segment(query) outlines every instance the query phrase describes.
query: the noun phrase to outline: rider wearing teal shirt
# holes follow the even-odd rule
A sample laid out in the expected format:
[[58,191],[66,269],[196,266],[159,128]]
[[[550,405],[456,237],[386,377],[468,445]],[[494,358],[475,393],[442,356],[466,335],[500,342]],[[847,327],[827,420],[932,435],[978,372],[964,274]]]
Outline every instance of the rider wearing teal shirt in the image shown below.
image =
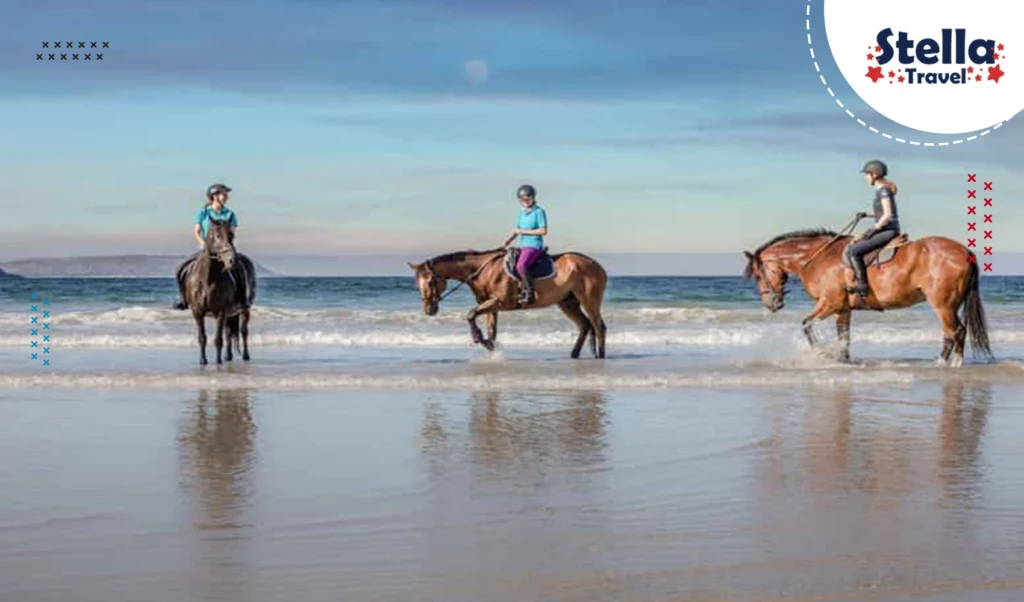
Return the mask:
[[[179,298],[173,305],[174,309],[184,310],[189,306],[185,298],[184,284],[186,272],[191,264],[204,252],[205,240],[212,221],[227,222],[233,229],[238,227],[238,220],[236,214],[230,209],[224,206],[232,189],[223,184],[215,184],[207,188],[207,204],[202,207],[196,216],[194,235],[200,250],[195,254],[185,260],[176,271],[176,277],[179,288]],[[241,307],[247,310],[251,305],[254,288],[252,280],[255,270],[251,262],[246,256],[238,253],[238,261],[240,276],[240,283]]]
[[238,227],[238,222],[236,214],[230,209],[223,205],[218,211],[211,203],[201,208],[196,218],[196,224],[200,226],[200,237],[205,241],[209,227],[211,221],[228,222],[232,228]]
[[[536,230],[547,227],[547,222],[545,210],[537,204],[533,204],[530,208],[521,207],[518,218],[518,228],[522,230]],[[530,247],[542,249],[544,245],[543,236],[530,234],[522,234],[520,237],[520,247]]]

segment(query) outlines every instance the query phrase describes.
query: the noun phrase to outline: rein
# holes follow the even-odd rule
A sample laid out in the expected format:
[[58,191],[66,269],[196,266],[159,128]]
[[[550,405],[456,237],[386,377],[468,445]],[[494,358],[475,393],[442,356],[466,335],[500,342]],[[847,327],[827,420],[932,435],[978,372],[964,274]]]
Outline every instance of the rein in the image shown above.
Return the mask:
[[801,267],[801,272],[805,269],[827,248],[844,236],[848,235],[865,216],[858,214],[855,218],[834,237],[819,248]]
[[[450,290],[438,297],[437,303],[439,303],[445,299],[473,279],[482,272],[484,268],[491,264],[494,260],[504,256],[504,253],[494,256],[486,261],[468,277]],[[433,269],[432,264],[428,262],[428,265]],[[505,251],[507,254],[507,249]]]

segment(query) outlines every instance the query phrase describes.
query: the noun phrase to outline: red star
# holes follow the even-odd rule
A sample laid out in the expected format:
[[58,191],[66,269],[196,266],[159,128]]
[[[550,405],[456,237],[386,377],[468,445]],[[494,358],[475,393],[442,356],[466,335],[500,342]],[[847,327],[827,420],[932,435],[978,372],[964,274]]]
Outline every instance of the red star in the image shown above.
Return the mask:
[[969,66],[967,69],[968,74],[969,73],[973,73],[974,71],[973,66]]
[[872,79],[873,83],[877,83],[878,80],[884,77],[881,70],[881,66],[875,66],[873,67],[869,67],[867,72],[865,76]]
[[1001,69],[999,64],[994,67],[988,67],[989,74],[987,80],[994,80],[997,84],[999,80],[1005,73]]
[[993,60],[999,60],[999,54],[997,53],[993,53],[992,56]]
[[905,80],[904,75],[903,77],[902,75],[897,78],[900,83],[903,83]]
[[[883,51],[882,50],[881,46],[875,46],[874,50],[875,50],[876,53],[879,52]],[[1002,50],[1002,48],[1000,45],[1000,50]]]
[[1003,51],[1004,50],[1004,46],[1003,44],[999,44],[997,47],[999,51]]
[[867,54],[867,60],[869,60],[870,61],[874,59],[874,57],[871,53]]
[[977,75],[975,78],[976,81],[978,82],[982,81],[982,77],[981,75]]
[[892,71],[891,70],[888,74],[888,77],[891,78],[895,77],[895,73]]

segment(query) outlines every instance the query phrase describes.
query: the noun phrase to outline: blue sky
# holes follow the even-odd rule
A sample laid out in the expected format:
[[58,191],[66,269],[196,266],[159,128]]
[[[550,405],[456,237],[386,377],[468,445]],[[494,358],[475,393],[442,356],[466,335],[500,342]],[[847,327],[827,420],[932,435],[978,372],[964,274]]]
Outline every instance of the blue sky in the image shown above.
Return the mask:
[[[857,126],[824,91],[808,55],[803,0],[581,2],[429,0],[379,2],[211,1],[194,0],[79,2],[5,2],[0,17],[8,32],[0,42],[0,204],[0,259],[77,254],[190,252],[190,226],[206,185],[223,180],[236,189],[231,203],[241,217],[240,247],[254,255],[384,253],[424,254],[497,245],[510,231],[517,209],[514,190],[522,182],[534,183],[550,217],[552,249],[592,252],[730,252],[752,247],[780,231],[807,226],[843,226],[855,211],[869,208],[871,193],[856,172],[865,159],[881,157],[893,168],[904,225],[912,236],[936,234],[965,239],[966,172],[996,182],[996,251],[1024,251],[1017,239],[1024,217],[1011,201],[1024,191],[1016,150],[1024,137],[1020,118],[984,139],[948,148],[909,147],[886,140]],[[110,41],[102,62],[36,62],[43,40]],[[814,30],[824,75],[854,111],[896,135],[910,134],[871,112],[850,91],[827,55],[823,30]]]

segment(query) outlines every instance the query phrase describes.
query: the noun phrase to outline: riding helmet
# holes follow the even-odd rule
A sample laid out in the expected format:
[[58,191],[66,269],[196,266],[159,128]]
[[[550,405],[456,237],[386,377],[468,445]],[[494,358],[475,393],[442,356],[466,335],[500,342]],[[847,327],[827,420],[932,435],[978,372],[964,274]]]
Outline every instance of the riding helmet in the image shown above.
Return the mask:
[[218,193],[222,192],[226,193],[231,191],[232,189],[225,185],[226,184],[219,183],[208,186],[207,193],[208,198]]
[[521,196],[525,193],[531,198],[536,198],[536,191],[533,186],[528,184],[524,184],[518,188],[517,193],[517,197]]
[[879,160],[869,160],[864,166],[861,171],[861,173],[872,173],[879,177],[886,177],[888,172],[886,164]]

